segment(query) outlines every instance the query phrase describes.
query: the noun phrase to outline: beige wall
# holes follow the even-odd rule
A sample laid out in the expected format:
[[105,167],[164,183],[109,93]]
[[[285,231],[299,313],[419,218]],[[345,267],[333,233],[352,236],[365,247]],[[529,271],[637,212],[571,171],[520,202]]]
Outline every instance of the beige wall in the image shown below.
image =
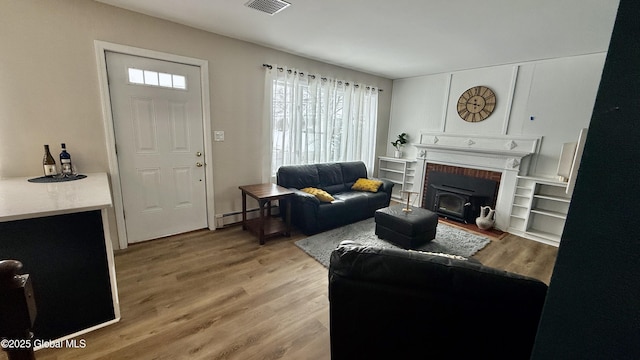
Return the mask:
[[0,4],[0,178],[37,175],[41,174],[42,145],[49,143],[56,154],[64,141],[81,173],[108,171],[108,165],[94,46],[94,39],[208,60],[210,76],[211,130],[225,130],[225,142],[213,142],[213,152],[208,158],[213,164],[216,214],[241,210],[238,185],[261,182],[261,117],[264,79],[262,63],[281,64],[311,72],[384,88],[379,100],[378,153],[385,154],[390,109],[392,82],[386,79],[311,60],[87,0],[3,0]]

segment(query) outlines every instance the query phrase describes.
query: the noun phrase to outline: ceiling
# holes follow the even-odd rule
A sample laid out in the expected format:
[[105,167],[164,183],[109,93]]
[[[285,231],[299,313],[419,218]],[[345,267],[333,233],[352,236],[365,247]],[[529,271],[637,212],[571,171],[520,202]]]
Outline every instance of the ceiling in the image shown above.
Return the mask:
[[409,77],[519,62],[602,52],[607,50],[619,0],[363,0],[288,0],[292,5],[273,16],[244,6],[247,0],[96,0],[104,3],[161,18],[193,27],[328,63],[392,79]]

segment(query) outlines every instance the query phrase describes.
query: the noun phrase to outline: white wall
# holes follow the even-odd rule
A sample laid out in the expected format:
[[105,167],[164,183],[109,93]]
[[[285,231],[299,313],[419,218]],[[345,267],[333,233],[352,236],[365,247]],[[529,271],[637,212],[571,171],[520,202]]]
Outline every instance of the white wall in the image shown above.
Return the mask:
[[[378,153],[385,153],[391,98],[391,80],[311,60],[92,1],[80,0],[13,0],[0,2],[0,177],[37,176],[41,174],[42,144],[50,144],[55,151],[61,142],[66,143],[80,172],[109,172],[94,46],[94,39],[206,60],[209,64],[211,116],[211,130],[225,130],[225,142],[213,142],[213,154],[206,154],[213,169],[214,196],[217,214],[241,210],[241,195],[237,186],[261,182],[262,160],[262,129],[261,124],[264,83],[263,63],[280,64],[356,83],[364,83],[384,89],[379,98]],[[113,226],[110,233],[118,233]]]
[[[406,132],[410,135],[409,142],[419,142],[418,134],[423,130],[453,134],[512,135],[534,135],[543,137],[539,152],[530,163],[529,175],[554,177],[562,143],[576,141],[581,128],[588,127],[606,54],[599,53],[587,55],[475,69],[449,73],[394,80],[387,148],[387,155],[392,154],[394,149],[390,144],[399,133]],[[456,104],[459,97],[466,89],[479,85],[489,86],[497,95],[497,107],[489,118],[479,123],[467,123],[457,115]],[[404,149],[405,157],[415,158],[415,147],[408,146]]]

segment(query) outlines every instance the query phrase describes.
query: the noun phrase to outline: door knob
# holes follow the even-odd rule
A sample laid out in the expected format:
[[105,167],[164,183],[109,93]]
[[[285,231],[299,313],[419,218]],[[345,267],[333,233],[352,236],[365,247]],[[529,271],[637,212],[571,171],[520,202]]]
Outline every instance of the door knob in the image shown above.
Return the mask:
[[197,167],[201,167],[204,165],[202,163],[198,162],[196,164]]
[[202,156],[202,154],[199,150],[197,153],[196,151],[196,156],[198,157]]

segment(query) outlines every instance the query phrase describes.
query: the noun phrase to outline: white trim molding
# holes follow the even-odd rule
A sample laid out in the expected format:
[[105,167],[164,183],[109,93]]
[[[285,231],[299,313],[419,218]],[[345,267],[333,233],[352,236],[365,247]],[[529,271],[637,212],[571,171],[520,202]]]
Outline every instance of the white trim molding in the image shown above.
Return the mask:
[[517,82],[518,74],[520,66],[518,65],[514,65],[512,71],[512,75],[510,85],[510,89],[507,100],[507,105],[503,122],[502,130],[501,135],[507,135],[508,127],[510,122],[511,112],[513,105],[514,97],[515,93],[515,89]]
[[207,217],[209,230],[215,230],[215,216],[212,160],[213,156],[211,116],[210,107],[208,61],[200,59],[118,44],[95,40],[94,43],[102,105],[103,119],[110,176],[120,249],[124,249],[128,246],[119,170],[115,144],[115,136],[106,64],[106,52],[108,51],[197,66],[200,68],[204,140],[205,148],[205,178]]
[[420,142],[412,144],[417,150],[416,184],[420,190],[420,199],[424,198],[424,181],[427,163],[432,163],[499,172],[502,174],[496,204],[496,228],[503,230],[508,229],[512,202],[515,191],[517,175],[526,175],[526,167],[529,156],[538,152],[542,137],[494,136],[435,133],[430,132],[420,132]]
[[450,93],[451,89],[451,85],[453,77],[453,73],[449,73],[447,76],[447,80],[445,84],[444,95],[444,100],[441,119],[440,130],[440,131],[444,132],[446,128],[448,110],[449,100],[451,95]]

